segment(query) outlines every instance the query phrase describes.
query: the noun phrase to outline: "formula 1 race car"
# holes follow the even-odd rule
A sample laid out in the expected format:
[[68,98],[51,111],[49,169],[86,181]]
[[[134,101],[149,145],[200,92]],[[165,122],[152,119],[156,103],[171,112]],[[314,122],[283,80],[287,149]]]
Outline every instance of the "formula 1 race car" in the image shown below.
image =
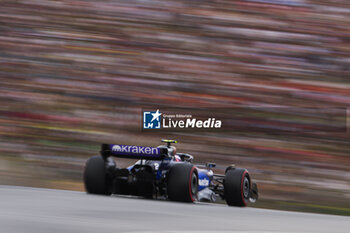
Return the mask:
[[[169,199],[173,201],[188,202],[202,201],[215,202],[219,196],[230,206],[246,206],[248,202],[255,202],[258,197],[258,192],[257,185],[251,181],[251,177],[246,169],[238,168],[231,166],[227,167],[224,175],[214,174],[212,168],[216,166],[214,163],[207,163],[205,167],[196,166],[192,164],[193,156],[185,153],[176,153],[176,148],[170,143],[178,143],[174,140],[161,140],[167,144],[156,147],[131,146],[111,144],[102,144],[101,155],[91,157],[87,160],[84,173],[84,182],[87,193],[106,195],[117,194],[141,196],[147,198],[157,198]],[[139,159],[135,164],[127,168],[117,168],[116,163],[112,157]]]

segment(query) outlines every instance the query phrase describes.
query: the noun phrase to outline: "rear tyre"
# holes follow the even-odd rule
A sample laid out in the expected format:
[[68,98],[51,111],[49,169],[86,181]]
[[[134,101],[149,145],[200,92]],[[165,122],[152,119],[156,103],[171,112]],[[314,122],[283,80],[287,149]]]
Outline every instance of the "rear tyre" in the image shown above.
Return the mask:
[[95,194],[106,195],[110,194],[108,186],[107,177],[106,167],[104,159],[100,156],[93,156],[88,159],[85,166],[84,175],[84,181],[86,192],[91,194]]
[[191,164],[185,163],[180,163],[174,165],[170,170],[168,175],[167,186],[167,191],[169,199],[173,201],[186,202],[194,202],[196,199],[198,191],[198,172],[195,166]]
[[234,168],[232,169],[228,169],[225,176],[224,183],[224,195],[226,202],[229,206],[237,206],[242,207],[247,206],[247,204],[249,200],[251,185],[250,178],[247,170],[245,169],[238,168]]

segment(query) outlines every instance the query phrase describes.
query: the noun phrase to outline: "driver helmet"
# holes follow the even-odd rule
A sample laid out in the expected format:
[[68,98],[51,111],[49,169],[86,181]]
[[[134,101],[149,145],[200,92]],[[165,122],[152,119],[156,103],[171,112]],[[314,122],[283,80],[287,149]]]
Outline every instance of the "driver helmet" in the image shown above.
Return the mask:
[[176,151],[177,153],[176,148],[175,146],[170,146],[171,150],[172,148],[173,154],[174,155],[176,155]]

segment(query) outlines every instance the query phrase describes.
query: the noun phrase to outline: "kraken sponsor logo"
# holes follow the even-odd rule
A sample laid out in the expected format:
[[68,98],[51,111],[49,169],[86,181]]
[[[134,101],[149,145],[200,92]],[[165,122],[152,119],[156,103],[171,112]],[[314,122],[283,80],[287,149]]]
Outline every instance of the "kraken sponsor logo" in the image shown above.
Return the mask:
[[149,154],[158,155],[159,153],[159,149],[157,148],[148,147],[136,146],[118,145],[113,145],[112,150],[114,152],[128,153],[143,154]]
[[112,151],[120,152],[121,151],[121,147],[119,145],[115,145],[112,147]]

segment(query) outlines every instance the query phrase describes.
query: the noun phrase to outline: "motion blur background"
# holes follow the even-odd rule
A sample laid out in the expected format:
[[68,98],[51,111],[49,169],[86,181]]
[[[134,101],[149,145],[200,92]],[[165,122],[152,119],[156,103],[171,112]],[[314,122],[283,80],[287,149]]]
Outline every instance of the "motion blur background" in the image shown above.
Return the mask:
[[[345,114],[350,101],[350,2],[346,0],[179,0],[58,1],[40,0],[0,0],[0,184],[83,190],[82,173],[86,159],[98,152],[100,142],[157,146],[162,138],[179,139],[178,151],[194,154],[196,164],[211,161],[218,163],[217,172],[222,172],[225,165],[234,163],[249,170],[259,185],[261,197],[258,207],[311,211],[350,215],[350,134],[345,130],[326,131],[321,130],[311,131],[296,130],[302,124],[303,129],[317,122],[317,115],[306,116],[307,109],[340,109]],[[248,130],[233,130],[229,132],[190,132],[152,133],[141,131],[141,108],[162,109],[162,107],[178,107],[190,109],[194,115],[197,107],[210,109],[216,107],[239,113],[240,123],[249,118]],[[275,114],[286,114],[286,108],[304,108],[282,119],[288,127],[288,131],[282,131]],[[274,110],[272,116],[268,109],[262,114],[253,114],[245,110],[256,106]],[[124,166],[134,161],[123,160],[117,164]]]

